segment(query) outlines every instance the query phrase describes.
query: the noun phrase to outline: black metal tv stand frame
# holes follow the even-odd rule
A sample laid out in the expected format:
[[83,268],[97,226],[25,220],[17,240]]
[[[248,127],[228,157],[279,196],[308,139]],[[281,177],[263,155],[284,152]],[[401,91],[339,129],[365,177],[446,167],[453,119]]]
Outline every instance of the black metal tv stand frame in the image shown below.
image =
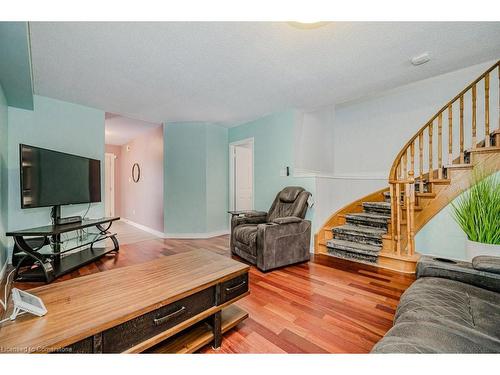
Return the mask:
[[[119,244],[115,233],[110,232],[111,224],[121,218],[117,217],[105,217],[97,219],[87,219],[77,223],[44,226],[9,232],[6,235],[14,238],[15,245],[12,258],[13,264],[16,268],[14,277],[15,281],[40,281],[48,283],[61,276],[77,269],[86,264],[90,263],[111,252],[119,252]],[[91,238],[68,249],[62,249],[62,234],[92,227],[97,228],[97,233],[87,234]],[[112,241],[114,247],[98,247],[94,246],[97,242],[101,242],[108,238]],[[56,205],[52,212],[53,223],[57,223],[57,219],[60,215],[60,208]],[[52,249],[49,253],[41,253],[40,250],[48,246]]]

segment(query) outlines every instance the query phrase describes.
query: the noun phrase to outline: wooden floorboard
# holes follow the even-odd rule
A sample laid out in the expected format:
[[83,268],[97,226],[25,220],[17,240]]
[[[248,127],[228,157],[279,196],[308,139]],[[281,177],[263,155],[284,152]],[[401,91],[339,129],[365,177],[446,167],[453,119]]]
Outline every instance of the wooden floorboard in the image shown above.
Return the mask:
[[[236,303],[248,312],[250,317],[224,335],[222,347],[216,351],[209,346],[200,349],[201,353],[367,353],[380,338],[391,328],[396,306],[402,293],[414,280],[413,276],[321,255],[316,255],[307,263],[292,266],[266,273],[262,273],[253,266],[250,271],[250,295]],[[182,252],[200,248],[230,257],[228,236],[190,240],[152,238],[148,235],[143,236],[135,231],[127,237],[133,242],[122,245],[118,255],[105,257],[55,281],[57,282],[118,267],[127,266]],[[41,285],[34,283],[15,283],[16,287],[26,289]],[[121,226],[120,231],[126,231],[127,227]]]

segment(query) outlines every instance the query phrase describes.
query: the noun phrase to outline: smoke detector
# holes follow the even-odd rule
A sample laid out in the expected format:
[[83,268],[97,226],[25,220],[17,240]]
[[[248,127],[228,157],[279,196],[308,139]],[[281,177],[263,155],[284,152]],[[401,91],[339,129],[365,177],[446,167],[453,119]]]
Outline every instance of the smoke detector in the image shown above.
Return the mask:
[[412,57],[410,60],[412,64],[412,65],[416,66],[424,64],[431,60],[428,51],[417,56]]

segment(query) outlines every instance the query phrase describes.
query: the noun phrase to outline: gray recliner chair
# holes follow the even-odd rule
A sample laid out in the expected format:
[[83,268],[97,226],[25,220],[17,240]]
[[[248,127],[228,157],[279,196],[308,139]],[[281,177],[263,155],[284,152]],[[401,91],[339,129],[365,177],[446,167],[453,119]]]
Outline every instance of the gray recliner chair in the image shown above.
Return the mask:
[[255,265],[262,271],[268,271],[280,267],[309,260],[310,256],[311,222],[304,219],[308,206],[307,201],[311,194],[301,187],[287,187],[278,193],[268,213],[255,211],[247,212],[237,215],[233,215],[231,222],[231,235],[230,244],[231,252]]

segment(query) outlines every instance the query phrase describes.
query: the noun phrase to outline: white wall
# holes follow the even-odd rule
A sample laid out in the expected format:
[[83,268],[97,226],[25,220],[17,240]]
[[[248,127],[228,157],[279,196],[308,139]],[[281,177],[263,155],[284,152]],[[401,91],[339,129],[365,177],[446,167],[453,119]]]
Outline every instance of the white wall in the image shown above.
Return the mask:
[[[375,176],[387,176],[395,156],[412,135],[420,128],[444,105],[495,62],[488,62],[400,87],[367,99],[336,106],[333,150],[334,172],[341,175],[348,174]],[[497,95],[491,98],[491,104],[498,102]],[[478,111],[482,106],[478,101]],[[482,118],[479,111],[478,118]]]
[[333,131],[335,116],[335,106],[329,106],[308,112],[300,111],[295,112],[295,150],[294,154],[295,162],[295,172],[298,174],[333,174],[334,159],[333,152]]
[[316,185],[315,208],[316,206],[314,221],[316,223],[315,228],[318,230],[333,213],[351,202],[371,193],[387,186],[387,181],[383,178],[379,179],[375,178],[337,177],[333,176],[331,177],[316,177],[315,180]]

